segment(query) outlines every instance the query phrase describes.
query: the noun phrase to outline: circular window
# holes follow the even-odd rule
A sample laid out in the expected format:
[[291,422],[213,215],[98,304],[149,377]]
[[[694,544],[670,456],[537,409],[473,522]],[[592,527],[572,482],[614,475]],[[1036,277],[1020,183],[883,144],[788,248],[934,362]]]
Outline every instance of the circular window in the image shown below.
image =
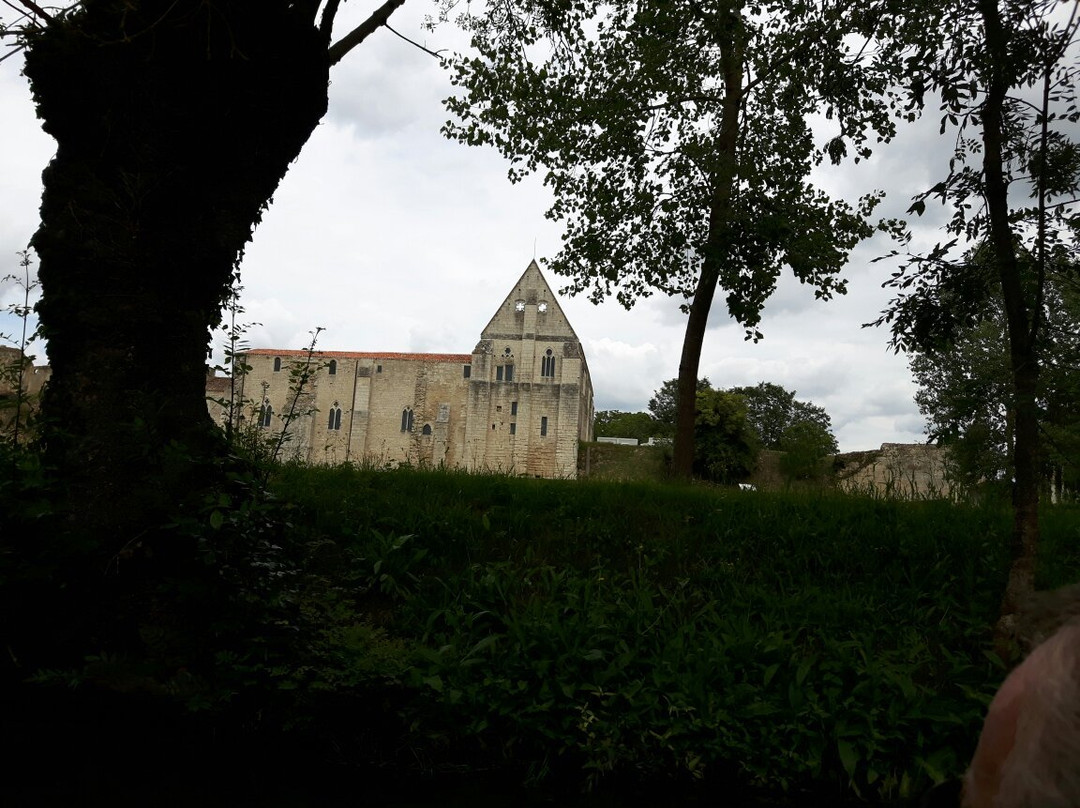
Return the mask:
[[540,302],[537,307],[538,313],[544,313],[547,311],[548,305],[546,302]]
[[525,308],[525,301],[520,299],[515,302],[515,310],[518,312],[523,312]]

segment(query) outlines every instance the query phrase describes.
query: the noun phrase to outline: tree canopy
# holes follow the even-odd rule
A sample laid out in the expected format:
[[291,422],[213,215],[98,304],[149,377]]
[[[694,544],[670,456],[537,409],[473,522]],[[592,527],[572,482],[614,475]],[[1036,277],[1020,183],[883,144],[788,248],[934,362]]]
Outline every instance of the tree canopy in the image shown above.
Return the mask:
[[735,394],[719,390],[707,389],[696,393],[696,428],[699,436],[695,443],[694,470],[701,478],[715,482],[731,484],[747,478],[754,470],[759,450],[755,433],[747,418],[747,405],[745,399]]
[[594,419],[594,434],[598,437],[619,437],[636,439],[641,443],[645,443],[651,438],[660,434],[659,425],[649,413],[643,412],[623,412],[616,410],[603,410],[597,412]]
[[[626,308],[655,291],[687,300],[688,321],[679,372],[681,407],[676,420],[675,469],[688,475],[692,460],[694,400],[702,342],[716,288],[723,289],[729,313],[757,340],[762,309],[785,267],[823,299],[846,289],[839,274],[853,246],[873,232],[869,219],[879,197],[874,193],[853,204],[830,196],[807,180],[812,168],[826,158],[838,162],[851,150],[859,159],[870,154],[871,133],[888,140],[894,130],[885,99],[889,85],[884,65],[847,41],[847,35],[870,36],[872,26],[858,8],[829,4],[729,0],[708,6],[689,0],[567,4],[544,0],[496,5],[463,18],[479,54],[451,60],[455,82],[464,92],[447,103],[455,118],[445,126],[448,135],[465,143],[493,145],[509,159],[511,180],[541,170],[556,199],[547,216],[567,222],[563,248],[549,265],[569,280],[568,289],[599,301],[613,295]],[[816,143],[807,118],[821,113],[834,123],[825,143]]]
[[[810,402],[797,400],[794,393],[774,383],[762,382],[755,386],[714,389],[707,378],[698,381],[695,402],[695,426],[698,438],[695,444],[694,472],[708,479],[731,483],[752,473],[760,449],[780,450],[788,455],[783,462],[785,474],[791,479],[802,479],[816,475],[824,458],[839,449],[831,428],[831,420],[824,409]],[[678,379],[668,379],[655,392],[648,405],[658,434],[671,434],[674,430],[678,393]]]
[[[663,435],[670,437],[674,436],[678,409],[678,378],[665,380],[654,393],[648,404],[648,408]],[[713,389],[707,377],[697,380],[695,393],[700,393]]]
[[[960,482],[972,486],[1011,479],[1015,408],[1004,311],[994,275],[982,251],[976,251],[966,281],[973,285],[980,278],[986,283],[966,323],[951,322],[947,335],[910,345],[911,368],[919,389],[915,399],[927,422],[928,438],[950,449],[951,462]],[[1055,497],[1066,487],[1075,488],[1080,437],[1080,293],[1075,267],[1051,265],[1046,281],[1046,317],[1038,346],[1043,365],[1039,383],[1040,427],[1043,439],[1042,474],[1055,488]],[[954,313],[962,306],[959,301],[947,311]],[[1024,260],[1030,263],[1031,255],[1022,254]]]
[[747,403],[749,421],[757,433],[759,444],[763,449],[784,450],[784,435],[793,425],[805,423],[817,425],[819,434],[823,433],[828,436],[825,445],[828,453],[835,453],[837,449],[836,441],[831,432],[831,419],[823,408],[808,402],[795,399],[796,393],[774,383],[762,382],[752,387],[733,387],[727,391],[742,396]]

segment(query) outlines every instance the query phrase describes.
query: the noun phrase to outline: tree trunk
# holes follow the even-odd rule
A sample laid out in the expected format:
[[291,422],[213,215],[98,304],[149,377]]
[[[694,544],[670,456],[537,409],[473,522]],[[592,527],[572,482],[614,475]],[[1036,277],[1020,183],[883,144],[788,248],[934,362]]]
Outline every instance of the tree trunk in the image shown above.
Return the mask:
[[1037,400],[1039,364],[1035,348],[1039,310],[1028,303],[1009,217],[1008,188],[1003,161],[1003,109],[1011,81],[1007,72],[1010,64],[1009,46],[996,0],[979,0],[979,10],[984,22],[986,67],[989,79],[982,111],[985,193],[990,226],[990,236],[1000,280],[1007,323],[1015,404],[1012,499],[1014,514],[1009,577],[1001,609],[1003,621],[999,626],[999,641],[1003,639],[1020,602],[1034,590],[1034,576],[1039,534],[1038,508],[1039,494],[1039,418]]
[[713,176],[713,197],[710,207],[707,240],[702,257],[702,268],[690,307],[681,354],[677,386],[676,419],[672,466],[673,477],[690,480],[693,470],[696,412],[696,392],[701,353],[709,315],[721,272],[721,263],[726,257],[733,189],[737,168],[737,150],[743,98],[743,34],[738,4],[728,10],[732,17],[731,42],[722,54],[725,94],[721,123],[719,146],[725,156],[724,169]]
[[57,140],[57,153],[45,172],[40,227],[34,237],[43,296],[38,310],[53,372],[43,403],[45,450],[69,491],[66,507],[82,524],[111,530],[119,547],[158,523],[186,496],[206,485],[208,465],[220,451],[222,439],[207,415],[204,392],[209,329],[216,325],[240,255],[274,190],[326,110],[328,70],[327,40],[283,0],[145,0],[133,3],[87,0],[76,13],[56,18],[29,40],[25,68],[45,130]]
[[[696,396],[700,359],[708,318],[719,277],[716,261],[705,258],[688,316],[681,354],[677,384],[676,413],[676,428],[674,440],[672,468],[673,476],[682,479],[690,479],[693,471],[697,403]],[[713,210],[712,219],[719,218],[727,213],[717,205]]]

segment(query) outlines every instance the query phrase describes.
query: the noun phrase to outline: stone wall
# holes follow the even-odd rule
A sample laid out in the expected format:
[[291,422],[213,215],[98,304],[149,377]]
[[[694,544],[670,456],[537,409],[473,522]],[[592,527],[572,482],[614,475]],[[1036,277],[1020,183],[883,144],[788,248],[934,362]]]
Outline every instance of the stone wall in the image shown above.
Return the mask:
[[835,455],[833,465],[837,487],[845,491],[870,493],[902,498],[951,497],[953,493],[947,474],[947,451],[940,447],[923,444],[906,444],[884,443],[879,450],[847,453]]
[[[19,399],[19,360],[22,354],[16,347],[0,346],[0,431],[14,430],[17,400]],[[25,437],[29,418],[36,410],[40,394],[51,375],[51,367],[27,363],[22,370],[21,416],[19,420],[21,434]]]

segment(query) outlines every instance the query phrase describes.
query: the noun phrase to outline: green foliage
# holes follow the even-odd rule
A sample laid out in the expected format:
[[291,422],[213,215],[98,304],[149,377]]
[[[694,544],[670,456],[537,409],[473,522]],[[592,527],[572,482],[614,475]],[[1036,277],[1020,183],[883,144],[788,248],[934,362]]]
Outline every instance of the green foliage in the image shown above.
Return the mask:
[[793,426],[804,423],[816,426],[818,430],[803,430],[806,435],[813,431],[820,435],[829,436],[824,441],[826,454],[835,453],[838,449],[835,439],[831,434],[831,419],[824,409],[811,403],[795,399],[795,393],[773,383],[762,382],[753,387],[731,387],[728,392],[742,396],[747,404],[747,418],[757,434],[760,447],[766,449],[785,450],[785,433]]
[[355,540],[360,557],[394,554],[388,529],[430,552],[407,567],[416,580],[398,600],[388,634],[416,644],[404,677],[415,696],[403,706],[417,744],[445,745],[529,768],[533,776],[570,771],[598,783],[608,776],[704,778],[727,785],[854,792],[868,798],[912,796],[931,781],[958,773],[969,755],[999,669],[983,658],[1001,579],[1007,521],[998,511],[969,510],[941,502],[897,503],[835,497],[717,495],[714,491],[629,484],[617,486],[400,471],[290,469],[276,481],[304,503],[296,518],[332,534],[360,521],[380,528]]
[[[783,470],[788,479],[806,479],[819,476],[824,456],[836,453],[838,446],[831,430],[831,421],[824,409],[813,404],[795,399],[795,393],[775,384],[764,382],[752,387],[734,387],[724,391],[713,390],[708,378],[698,380],[695,455],[695,473],[709,480],[731,482],[744,479],[753,471],[759,450],[763,448],[783,451],[789,454],[782,461]],[[678,379],[669,379],[662,384],[648,404],[655,422],[669,434],[674,433]]]
[[[571,289],[597,301],[613,295],[626,307],[653,292],[692,297],[703,262],[723,242],[721,281],[731,315],[752,330],[783,266],[827,297],[845,289],[837,274],[851,246],[872,232],[864,221],[876,198],[867,198],[854,208],[807,184],[807,173],[826,153],[816,148],[805,117],[823,111],[842,122],[828,155],[839,160],[850,144],[861,157],[870,153],[865,131],[875,127],[887,138],[893,129],[866,86],[880,66],[847,58],[838,35],[854,25],[841,9],[775,2],[746,7],[737,1],[707,14],[694,2],[675,2],[643,8],[633,3],[569,6],[538,0],[464,16],[479,55],[452,59],[453,80],[465,93],[446,102],[455,119],[444,127],[448,136],[471,145],[492,144],[511,161],[511,180],[541,169],[556,198],[548,216],[567,222],[564,250],[550,263],[555,272],[571,279]],[[735,198],[717,208],[719,178],[733,179]],[[719,220],[711,233],[709,211],[715,207]],[[557,48],[541,47],[548,37],[561,43]],[[733,105],[742,111],[735,122],[728,113]]]
[[594,434],[598,437],[614,437],[635,438],[641,443],[646,443],[653,436],[659,434],[659,425],[649,413],[641,412],[628,413],[615,410],[597,411],[594,421]]
[[9,274],[0,279],[0,285],[10,282],[22,292],[22,301],[9,304],[5,310],[19,322],[20,331],[18,337],[0,332],[0,342],[7,342],[16,349],[10,357],[7,350],[0,350],[0,432],[10,436],[11,443],[17,444],[25,439],[28,432],[27,428],[37,409],[37,396],[29,395],[27,375],[33,372],[35,356],[28,352],[39,336],[39,328],[30,326],[34,306],[30,300],[36,296],[40,283],[31,274],[32,262],[29,251],[19,252],[21,273]]
[[[954,317],[975,299],[979,301],[962,322],[951,320],[948,327],[928,326],[927,336],[910,344],[912,374],[920,388],[915,399],[927,421],[927,433],[933,441],[949,447],[955,481],[971,490],[984,489],[1009,479],[1014,427],[1015,400],[1009,354],[1006,318],[1000,299],[1000,283],[988,272],[989,252],[984,248],[969,255],[970,274],[965,276],[971,285],[977,277],[980,288],[965,301],[955,300],[940,287],[927,298],[910,298],[906,305],[925,307],[926,316]],[[1078,478],[1074,448],[1080,439],[1080,411],[1077,407],[1080,378],[1080,307],[1076,299],[1075,263],[1051,267],[1045,279],[1045,317],[1038,344],[1043,366],[1039,381],[1042,435],[1046,444],[1044,474],[1051,480],[1056,473],[1059,492],[1075,489]],[[1031,256],[1024,257],[1030,271]]]
[[748,422],[746,401],[735,394],[714,390],[697,392],[697,406],[695,456],[695,472],[705,479],[723,483],[732,483],[747,477],[753,470],[758,449],[754,432]]
[[[670,437],[674,434],[678,401],[678,379],[670,379],[663,382],[660,388],[655,391],[648,404],[649,410],[663,435]],[[705,377],[697,380],[696,387],[697,392],[704,392],[712,389],[709,379]]]
[[830,455],[835,453],[837,448],[835,439],[825,426],[818,422],[809,420],[796,420],[784,429],[780,442],[780,449],[784,452],[780,460],[781,470],[788,480],[805,480],[819,478],[824,472],[824,460]]

